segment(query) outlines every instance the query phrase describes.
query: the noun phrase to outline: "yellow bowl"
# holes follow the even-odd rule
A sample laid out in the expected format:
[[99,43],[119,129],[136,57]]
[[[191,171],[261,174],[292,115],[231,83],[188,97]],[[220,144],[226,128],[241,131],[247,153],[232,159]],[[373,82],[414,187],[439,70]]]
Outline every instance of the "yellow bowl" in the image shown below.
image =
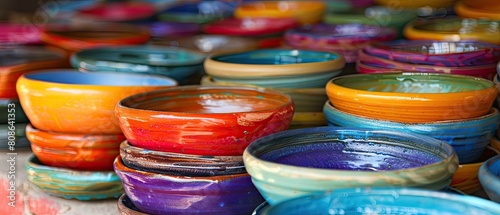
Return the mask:
[[445,8],[450,7],[453,5],[456,0],[376,0],[375,2],[380,5],[382,5],[393,8],[418,8],[422,7],[441,8]]
[[255,2],[246,3],[236,8],[234,15],[237,18],[243,18],[247,17],[256,18],[295,18],[299,24],[311,24],[316,23],[321,21],[324,13],[326,9],[325,3],[321,1],[257,1]]

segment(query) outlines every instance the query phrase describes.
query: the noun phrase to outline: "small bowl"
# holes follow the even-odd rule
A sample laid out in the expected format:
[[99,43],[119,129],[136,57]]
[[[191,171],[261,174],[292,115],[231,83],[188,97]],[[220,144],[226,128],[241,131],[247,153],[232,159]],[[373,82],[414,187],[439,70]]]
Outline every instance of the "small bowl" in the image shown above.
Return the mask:
[[[26,137],[25,130],[27,124],[25,123],[20,123],[13,121],[11,121],[15,123],[10,123],[0,124],[0,150],[8,151],[12,152],[21,149],[29,149],[30,145],[30,143]],[[9,135],[9,132],[14,132],[14,135]]]
[[475,162],[481,155],[490,142],[491,138],[495,135],[500,119],[500,114],[498,109],[494,108],[486,115],[466,120],[440,121],[425,123],[401,123],[371,118],[347,113],[332,106],[330,102],[327,102],[324,107],[324,113],[330,125],[344,127],[357,127],[367,129],[377,129],[401,131],[415,133],[435,138],[446,142],[452,146],[457,154],[461,164]]
[[212,176],[238,174],[247,173],[241,156],[217,156],[195,155],[176,153],[171,153],[144,149],[130,145],[127,140],[120,144],[120,155],[124,164],[129,167],[138,170],[156,173],[183,176]]
[[350,189],[341,189],[330,192],[318,193],[304,196],[286,201],[274,206],[268,208],[260,215],[272,215],[285,214],[289,215],[316,214],[423,214],[470,214],[493,215],[500,213],[500,205],[479,197],[469,196],[417,189],[405,189],[363,188],[352,188]]
[[490,199],[495,202],[500,203],[500,155],[496,155],[488,160],[482,164],[479,170],[479,180],[482,186]]
[[452,147],[442,141],[421,135],[388,131],[382,131],[326,127],[319,127],[284,131],[258,139],[250,144],[244,152],[243,157],[246,168],[256,186],[267,201],[272,205],[276,204],[285,200],[310,193],[349,187],[408,187],[441,190],[448,186],[458,166],[458,159]]
[[258,1],[254,2],[248,2],[241,5],[236,8],[234,15],[237,18],[295,18],[300,25],[307,24],[313,24],[321,21],[326,8],[325,3],[320,1]]
[[287,129],[291,122],[294,111],[294,104],[289,96],[275,91],[255,88],[235,87],[213,87],[187,86],[149,92],[128,97],[120,101],[115,111],[123,132],[130,144],[142,148],[168,152],[217,156],[234,156],[241,155],[250,142],[258,138]]
[[261,195],[252,183],[250,176],[246,173],[221,176],[199,177],[175,176],[148,172],[132,169],[124,165],[120,156],[114,162],[115,171],[122,180],[125,192],[135,206],[141,211],[152,214],[201,214],[240,214],[245,215],[249,214],[260,204],[264,201]]
[[352,75],[335,78],[328,82],[326,89],[330,101],[335,108],[348,113],[366,117],[404,123],[420,123],[451,120],[461,120],[470,119],[486,115],[491,109],[492,105],[498,94],[498,90],[493,82],[485,79],[466,76],[424,73],[399,73],[395,74],[370,74]]
[[133,73],[166,76],[181,82],[203,69],[203,62],[206,56],[190,51],[177,48],[169,48],[150,46],[122,46],[124,47],[100,48],[88,49],[75,53],[71,58],[72,66],[84,71]]
[[119,213],[122,215],[149,215],[147,214],[142,212],[137,208],[126,194],[122,194],[118,200],[117,206],[118,208]]
[[43,165],[33,153],[32,155],[27,158],[25,166],[28,176],[28,180],[47,194],[68,199],[87,200],[95,200],[113,198],[118,198],[124,191],[120,179],[114,171],[81,171]]
[[69,134],[65,133],[56,133],[39,130],[30,125],[26,126],[26,135],[31,144],[32,151],[43,164],[50,166],[68,168],[76,170],[101,171],[106,171],[113,170],[113,161],[119,154],[119,145],[125,138],[122,134],[108,135]]
[[202,35],[189,36],[191,37],[169,38],[170,37],[154,40],[150,43],[153,45],[160,46],[176,47],[188,49],[194,51],[207,55],[216,53],[218,54],[225,53],[229,53],[249,51],[257,49],[259,44],[256,40],[249,38],[238,37],[219,35],[214,35],[200,34]]
[[23,109],[34,127],[44,131],[77,134],[118,134],[122,133],[114,113],[114,108],[120,100],[128,96],[143,92],[176,86],[178,82],[168,77],[134,74],[124,74],[108,72],[100,72],[86,73],[73,70],[49,70],[24,74],[17,82],[17,89]]

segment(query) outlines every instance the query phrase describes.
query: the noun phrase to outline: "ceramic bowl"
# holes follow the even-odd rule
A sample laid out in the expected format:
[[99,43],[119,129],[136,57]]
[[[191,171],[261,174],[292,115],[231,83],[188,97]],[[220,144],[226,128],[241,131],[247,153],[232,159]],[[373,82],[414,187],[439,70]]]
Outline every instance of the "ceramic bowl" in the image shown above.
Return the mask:
[[396,73],[394,74],[370,74],[352,75],[335,78],[328,82],[326,88],[329,99],[334,107],[344,112],[361,116],[404,123],[420,123],[449,120],[470,119],[486,115],[490,111],[498,92],[494,82],[484,79],[466,76],[424,73]]
[[[0,99],[0,113],[6,113],[1,115],[0,116],[0,124],[5,124],[9,122],[10,121],[17,123],[24,123],[28,122],[28,119],[25,114],[18,99]],[[13,114],[11,115],[9,117],[9,114]]]
[[265,87],[282,88],[313,88],[324,87],[327,82],[327,80],[340,74],[345,64],[343,57],[339,54],[327,52],[299,50],[282,50],[260,49],[262,50],[221,55],[213,55],[207,58],[204,65],[206,73],[212,77],[215,81],[223,81],[237,83],[251,84]]
[[21,44],[25,44],[36,45],[41,44],[40,38],[41,30],[42,32],[42,27],[33,23],[20,24],[14,23],[0,23],[0,44],[14,44],[18,45]]
[[439,192],[419,189],[386,189],[382,188],[362,189],[356,189],[355,188],[334,190],[333,192],[317,193],[289,200],[268,208],[260,215],[267,215],[288,214],[292,215],[303,214],[332,214],[336,215],[345,214],[477,214],[492,215],[500,213],[500,205],[495,203],[478,197],[453,194]]
[[17,89],[22,107],[33,126],[44,131],[79,134],[117,134],[122,133],[114,114],[115,105],[123,98],[139,93],[158,89],[171,87],[177,85],[176,81],[166,77],[135,74],[125,74],[106,72],[86,73],[73,70],[49,70],[25,74],[17,81]]
[[247,173],[221,176],[198,177],[176,176],[147,172],[133,169],[124,165],[120,156],[114,162],[115,171],[122,180],[125,192],[135,206],[141,211],[152,214],[240,214],[245,215],[249,214],[260,204],[264,201],[259,192],[252,183],[251,178]]
[[327,127],[311,128],[290,130],[267,136],[259,139],[251,143],[244,152],[243,157],[246,168],[256,186],[267,201],[272,205],[287,199],[314,192],[350,187],[410,187],[437,190],[445,189],[449,185],[458,165],[458,159],[452,147],[442,141],[421,135],[397,132]]
[[124,164],[129,167],[138,170],[163,174],[186,176],[211,176],[237,174],[246,173],[242,158],[241,156],[220,156],[194,155],[178,153],[173,153],[151,150],[147,150],[130,145],[127,140],[120,144],[120,155]]
[[207,55],[215,53],[219,54],[222,53],[228,53],[249,51],[257,49],[259,45],[257,41],[253,39],[249,38],[229,36],[219,35],[213,35],[202,34],[194,36],[177,38],[164,38],[151,41],[152,45],[161,46],[176,47],[183,48],[198,52]]
[[[320,88],[301,88],[297,89],[293,88],[269,88],[283,93],[289,95],[292,99],[295,105],[295,112],[321,112],[324,101],[328,100],[328,97],[326,95],[326,91],[324,87]],[[236,83],[221,81],[215,81],[211,76],[206,76],[201,79],[201,86],[229,86],[236,87],[240,86],[251,87],[260,87],[256,85]]]
[[107,135],[73,134],[48,132],[37,129],[29,124],[26,129],[26,135],[31,144],[32,151],[43,164],[50,166],[68,168],[76,170],[103,171],[113,170],[113,161],[119,153],[119,145],[126,138],[121,134]]
[[481,155],[490,142],[490,139],[495,135],[500,119],[500,113],[495,107],[486,115],[466,120],[437,121],[426,123],[401,123],[371,118],[345,112],[333,107],[329,101],[324,105],[324,113],[330,125],[344,127],[357,127],[367,129],[377,129],[401,131],[415,133],[435,138],[446,142],[452,146],[457,154],[461,164],[475,162]]
[[499,2],[495,0],[461,0],[460,2],[469,7],[470,7],[481,10],[492,10],[490,11],[500,10],[500,2]]
[[[0,150],[11,151],[15,151],[21,149],[29,149],[30,145],[30,143],[26,137],[25,130],[27,124],[25,123],[20,123],[14,122],[16,123],[10,123],[0,124]],[[9,134],[14,134],[12,135]]]
[[134,73],[166,76],[174,79],[179,82],[183,82],[185,79],[203,69],[203,63],[205,56],[191,51],[177,48],[170,48],[151,46],[125,46],[121,47],[115,47],[87,49],[76,53],[72,56],[71,60],[73,67],[78,68],[84,71],[114,72],[129,73]]
[[233,87],[215,87],[187,86],[150,92],[129,97],[120,101],[115,111],[122,129],[130,144],[142,148],[169,152],[201,155],[224,156],[230,155],[234,156],[241,155],[250,142],[260,137],[281,131],[286,130],[290,124],[294,111],[294,104],[289,96],[275,91],[255,88]]
[[121,215],[149,215],[147,214],[142,212],[137,208],[126,194],[122,194],[119,199],[117,204],[118,210]]
[[482,164],[479,170],[478,176],[481,184],[490,199],[495,202],[500,203],[500,155],[496,155],[488,160]]
[[174,22],[185,23],[193,23],[201,25],[219,20],[229,16],[233,13],[234,8],[229,2],[211,1],[191,2],[187,1],[185,2],[178,2],[178,4],[172,6],[163,11],[158,15],[158,19],[162,21]]
[[488,146],[480,157],[476,162],[468,164],[460,164],[452,179],[451,186],[467,194],[472,194],[481,189],[482,189],[481,185],[478,178],[478,172],[480,167],[484,162],[490,158],[500,154],[500,152],[492,147]]
[[123,188],[119,178],[115,172],[111,171],[80,171],[63,168],[47,166],[41,163],[35,155],[31,155],[27,160],[25,165],[28,176],[28,180],[34,185],[48,194],[68,199],[87,200],[92,200],[114,198],[118,198],[123,192]]
[[299,24],[311,24],[315,23],[320,22],[324,13],[326,6],[324,2],[320,1],[257,1],[255,2],[248,2],[241,5],[236,8],[234,15],[237,18],[295,18]]

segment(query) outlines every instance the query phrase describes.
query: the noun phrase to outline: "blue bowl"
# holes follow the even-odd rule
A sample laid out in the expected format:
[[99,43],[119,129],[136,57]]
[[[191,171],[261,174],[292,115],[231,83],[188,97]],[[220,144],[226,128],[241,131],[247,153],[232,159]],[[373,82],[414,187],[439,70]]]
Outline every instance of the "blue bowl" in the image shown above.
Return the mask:
[[354,188],[349,189],[341,189],[330,192],[313,194],[291,199],[265,209],[261,211],[261,215],[279,215],[283,214],[292,215],[316,215],[325,214],[334,215],[349,214],[347,215],[378,214],[398,214],[433,215],[456,214],[470,215],[474,214],[489,215],[495,215],[500,214],[500,205],[482,198],[417,189],[394,189],[374,188],[370,189]]
[[329,125],[343,127],[355,127],[367,129],[372,129],[393,130],[401,132],[410,132],[428,136],[445,141],[453,147],[457,154],[461,164],[473,162],[477,160],[485,150],[496,131],[500,118],[500,114],[498,110],[493,107],[490,113],[484,116],[468,120],[443,121],[431,123],[408,123],[408,124],[382,120],[375,119],[351,114],[341,111],[334,107],[330,102],[326,102],[323,111],[327,120]]
[[479,170],[478,176],[480,182],[490,199],[495,202],[500,203],[500,155],[495,156],[489,159],[484,163],[482,165]]

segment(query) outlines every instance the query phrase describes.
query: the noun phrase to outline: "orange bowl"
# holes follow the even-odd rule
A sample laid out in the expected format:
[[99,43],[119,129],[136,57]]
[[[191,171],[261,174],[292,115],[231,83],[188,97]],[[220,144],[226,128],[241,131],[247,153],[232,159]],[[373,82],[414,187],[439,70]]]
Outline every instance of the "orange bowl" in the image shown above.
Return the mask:
[[243,4],[236,8],[234,15],[237,18],[295,18],[299,24],[313,24],[321,21],[326,8],[325,2],[319,1],[257,1]]
[[117,73],[111,72],[87,73],[74,70],[52,70],[24,74],[18,79],[17,90],[22,107],[33,126],[44,131],[79,134],[118,134],[122,132],[114,113],[114,108],[120,100],[131,95],[177,85],[176,81],[168,77],[147,75]]
[[29,125],[26,128],[26,134],[28,139],[31,143],[31,147],[33,152],[40,161],[46,165],[57,167],[61,167],[79,170],[102,171],[109,170],[113,170],[113,161],[119,154],[119,144],[126,139],[123,134],[105,135],[95,135],[71,134],[48,132],[39,130]]

